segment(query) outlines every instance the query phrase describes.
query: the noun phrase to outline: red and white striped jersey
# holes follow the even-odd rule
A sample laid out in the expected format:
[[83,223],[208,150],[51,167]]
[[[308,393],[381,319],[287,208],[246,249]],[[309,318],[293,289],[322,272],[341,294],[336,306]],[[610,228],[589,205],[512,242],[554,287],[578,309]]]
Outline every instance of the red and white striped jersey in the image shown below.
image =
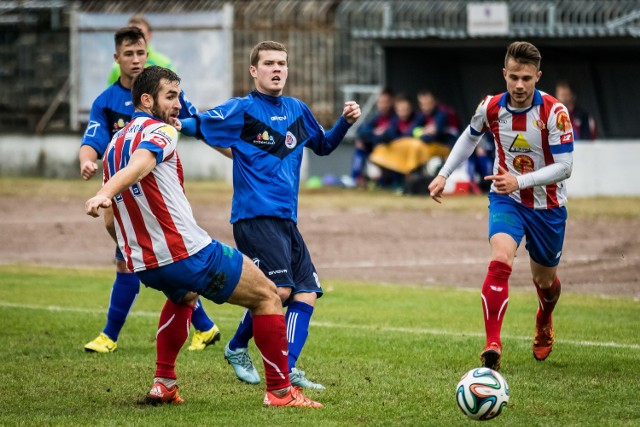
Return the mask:
[[134,272],[155,268],[178,261],[196,253],[212,241],[210,235],[196,224],[191,207],[185,195],[183,184],[183,170],[177,151],[178,133],[173,127],[146,114],[136,112],[130,123],[115,135],[108,146],[103,159],[105,183],[117,172],[127,166],[130,157],[135,150],[147,149],[156,155],[157,163],[156,167],[138,183],[114,197],[112,204],[117,225],[116,230],[119,246],[126,259],[128,268]]
[[[514,110],[508,106],[508,92],[492,96],[488,96],[480,103],[470,123],[471,134],[476,136],[488,131],[493,134],[496,150],[493,172],[498,174],[498,166],[501,166],[516,176],[535,171],[554,162],[554,154],[573,152],[573,133],[567,108],[553,97],[543,92],[535,90],[531,107],[521,110]],[[567,200],[565,180],[552,184],[521,189],[509,194],[512,198],[526,206],[537,209],[547,209],[565,205]]]

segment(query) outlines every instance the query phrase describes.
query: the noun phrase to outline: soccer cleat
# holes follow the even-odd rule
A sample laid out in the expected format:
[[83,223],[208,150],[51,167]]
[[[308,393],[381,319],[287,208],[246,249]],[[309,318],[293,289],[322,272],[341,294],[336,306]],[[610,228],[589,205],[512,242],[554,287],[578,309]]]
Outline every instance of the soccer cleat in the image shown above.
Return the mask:
[[247,348],[239,348],[236,350],[231,350],[228,343],[224,349],[224,356],[227,361],[233,368],[238,378],[242,381],[251,384],[260,384],[260,377],[252,362]]
[[483,367],[485,367],[497,371],[500,369],[501,359],[501,351],[502,353],[501,345],[495,342],[491,342],[485,346],[484,350],[480,353],[480,359]]
[[190,346],[188,348],[189,351],[203,350],[209,345],[211,345],[220,340],[220,332],[218,327],[215,324],[210,330],[206,331],[196,331],[193,336]]
[[552,350],[554,341],[554,331],[553,326],[551,321],[546,325],[538,325],[536,322],[536,327],[534,339],[533,344],[533,354],[535,359],[539,361],[543,361],[548,357]]
[[161,382],[156,382],[151,389],[148,394],[146,399],[146,403],[151,405],[166,404],[180,404],[184,403],[184,399],[181,398],[178,393],[178,389],[177,385],[170,389],[169,389]]
[[289,373],[291,385],[300,389],[308,389],[323,390],[326,388],[321,384],[312,382],[305,377],[305,372],[297,369],[298,368],[292,368],[290,373]]
[[98,337],[88,343],[84,347],[85,351],[89,352],[104,353],[109,353],[114,352],[117,348],[117,343],[110,338],[104,333],[99,333]]
[[312,400],[304,396],[297,387],[290,387],[289,391],[284,396],[280,397],[269,391],[267,391],[263,401],[263,406],[268,407],[272,406],[277,407],[298,407],[321,408],[324,406],[320,403]]

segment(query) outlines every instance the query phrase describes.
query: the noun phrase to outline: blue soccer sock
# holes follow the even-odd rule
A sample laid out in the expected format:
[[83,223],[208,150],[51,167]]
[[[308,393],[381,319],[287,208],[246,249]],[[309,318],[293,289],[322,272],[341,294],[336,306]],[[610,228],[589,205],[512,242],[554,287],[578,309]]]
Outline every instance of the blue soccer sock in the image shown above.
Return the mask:
[[253,336],[253,321],[250,311],[246,310],[244,315],[240,322],[235,334],[232,338],[229,343],[229,349],[233,351],[239,348],[247,348],[249,342]]
[[365,150],[359,148],[355,148],[351,166],[351,175],[354,180],[361,177],[365,168],[367,157]]
[[297,360],[307,340],[310,320],[315,307],[300,301],[294,301],[289,303],[286,315],[287,339],[289,350],[288,354],[289,370],[295,368]]
[[209,318],[203,307],[200,299],[198,298],[192,315],[191,322],[195,329],[202,332],[210,330],[215,324],[212,319]]
[[103,332],[105,334],[114,341],[117,341],[120,332],[126,320],[127,316],[137,297],[140,287],[140,281],[135,273],[123,273],[117,272],[115,281],[112,288],[109,307],[107,315],[107,322]]

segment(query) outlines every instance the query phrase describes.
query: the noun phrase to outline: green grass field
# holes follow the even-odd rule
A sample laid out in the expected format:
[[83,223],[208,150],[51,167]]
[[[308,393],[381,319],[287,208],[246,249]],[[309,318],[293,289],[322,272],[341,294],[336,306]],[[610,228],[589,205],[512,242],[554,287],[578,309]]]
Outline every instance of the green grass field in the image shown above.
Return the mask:
[[[151,385],[155,355],[154,338],[163,297],[159,292],[144,288],[120,336],[118,351],[110,355],[87,354],[81,348],[103,328],[113,273],[111,269],[72,269],[0,265],[0,374],[3,396],[0,400],[0,425],[108,425],[329,426],[464,425],[469,422],[456,406],[454,389],[461,374],[479,365],[478,353],[484,341],[479,292],[438,288],[399,287],[372,283],[324,282],[326,292],[312,321],[311,335],[298,366],[311,378],[325,383],[327,391],[306,393],[326,405],[322,410],[262,409],[263,385],[251,386],[239,382],[223,358],[220,342],[202,352],[183,351],[179,357],[177,371],[185,404],[179,407],[149,407],[139,404]],[[509,405],[500,417],[490,422],[498,426],[639,425],[640,302],[623,298],[607,298],[564,293],[556,312],[557,345],[547,362],[535,362],[531,352],[535,292],[512,292],[503,331],[505,345],[502,372],[512,391]],[[224,344],[236,328],[243,309],[228,305],[218,306],[205,300],[206,309],[222,329]],[[259,362],[259,356],[252,345],[253,359]]]

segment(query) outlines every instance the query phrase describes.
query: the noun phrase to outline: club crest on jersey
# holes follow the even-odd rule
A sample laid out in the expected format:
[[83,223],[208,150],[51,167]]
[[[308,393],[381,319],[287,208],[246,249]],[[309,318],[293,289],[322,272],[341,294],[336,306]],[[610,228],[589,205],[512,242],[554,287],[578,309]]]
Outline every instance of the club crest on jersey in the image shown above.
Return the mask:
[[297,142],[296,138],[291,131],[287,131],[285,138],[285,144],[287,148],[292,149],[296,146]]
[[518,134],[514,139],[509,149],[509,152],[522,153],[528,153],[532,151],[531,147],[527,141],[522,134]]
[[546,129],[546,125],[542,120],[538,119],[536,120],[534,120],[533,123],[534,127],[540,130],[542,130]]
[[564,111],[562,111],[558,114],[557,119],[557,128],[562,131],[567,132],[572,129],[572,127],[568,114]]
[[513,163],[513,168],[521,174],[525,174],[533,171],[535,165],[533,160],[531,157],[524,155],[519,155],[514,158]]

